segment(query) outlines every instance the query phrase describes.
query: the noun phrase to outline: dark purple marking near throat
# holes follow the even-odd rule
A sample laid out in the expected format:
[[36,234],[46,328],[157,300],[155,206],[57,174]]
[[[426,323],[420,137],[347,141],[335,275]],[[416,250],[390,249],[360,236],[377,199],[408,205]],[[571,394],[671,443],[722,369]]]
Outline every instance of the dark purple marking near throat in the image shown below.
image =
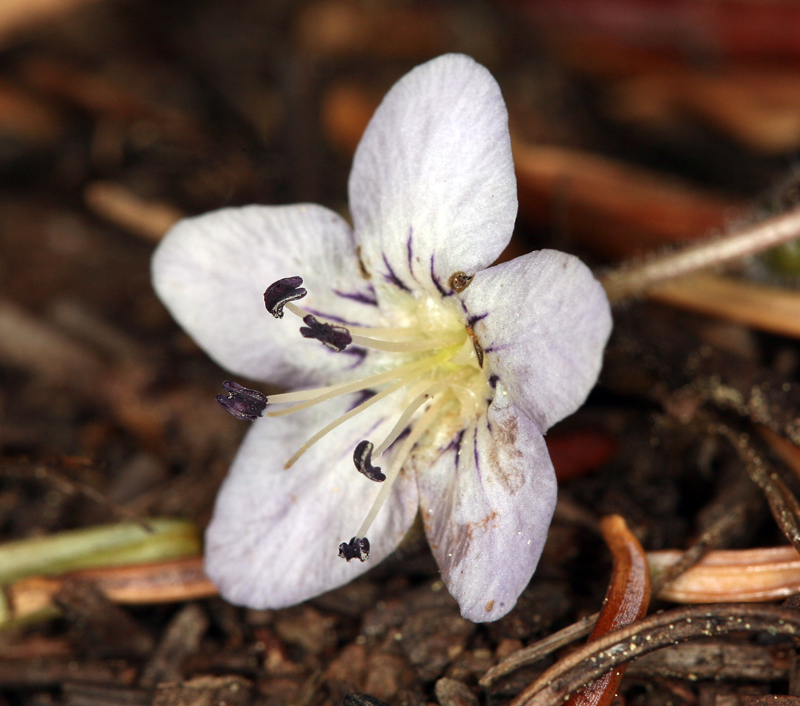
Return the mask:
[[383,275],[386,280],[403,290],[410,293],[412,290],[401,280],[397,276],[387,259],[385,254],[383,254],[383,261],[387,269],[388,274]]
[[455,450],[455,468],[457,472],[459,470],[459,466],[461,450],[462,441],[466,430],[461,430],[453,440],[448,448]]
[[435,257],[432,253],[430,260],[430,271],[431,279],[438,292],[444,297],[452,295],[454,293],[451,291],[449,292],[444,289],[438,277],[435,273],[435,267],[434,263]]
[[477,447],[477,425],[474,430],[473,441],[473,447],[475,464],[479,474],[480,474],[480,470],[479,453]]
[[355,408],[375,395],[377,393],[373,390],[363,390],[355,393],[354,400],[346,411],[348,412]]
[[478,424],[476,423],[474,427],[473,436],[473,451],[476,471],[478,476],[478,480],[483,488],[483,481],[482,477],[480,461],[480,457],[477,444],[478,440]]
[[367,349],[353,346],[348,346],[345,350],[340,352],[344,355],[354,356],[356,359],[352,365],[348,366],[348,369],[352,369],[358,367],[366,358],[368,354]]
[[374,294],[368,295],[361,292],[344,292],[337,290],[333,290],[337,296],[364,304],[373,306],[377,306],[378,302]]
[[409,225],[409,232],[406,245],[407,252],[407,256],[409,271],[413,278],[413,266],[412,262],[413,254],[413,248],[412,244],[413,236],[413,226]]
[[478,315],[470,315],[467,321],[468,326],[473,327],[478,322],[484,319],[488,316],[488,312]]

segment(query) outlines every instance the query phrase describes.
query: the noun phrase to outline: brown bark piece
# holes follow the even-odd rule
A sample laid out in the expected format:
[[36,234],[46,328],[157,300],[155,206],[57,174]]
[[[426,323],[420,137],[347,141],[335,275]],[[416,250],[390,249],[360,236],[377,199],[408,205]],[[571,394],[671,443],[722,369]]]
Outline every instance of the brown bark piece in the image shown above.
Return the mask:
[[62,688],[65,706],[107,706],[112,703],[116,706],[150,706],[153,696],[151,690],[124,686],[101,684],[88,684],[80,682],[66,682]]
[[0,660],[0,689],[21,688],[48,688],[60,685],[66,681],[80,681],[86,683],[93,683],[131,685],[135,677],[135,670],[126,664],[118,662],[77,662],[73,659],[63,660],[37,658],[30,660]]
[[417,667],[420,678],[426,681],[438,677],[452,660],[462,652],[475,629],[475,624],[461,618],[455,610],[433,608],[421,611],[407,618],[400,629],[400,644],[411,662]]
[[325,615],[310,606],[305,606],[283,612],[275,621],[275,630],[278,636],[285,642],[299,645],[312,654],[320,654],[333,647],[336,641],[335,627],[336,619]]
[[185,659],[197,651],[202,637],[208,628],[209,622],[203,610],[196,604],[189,604],[176,614],[168,626],[155,652],[143,669],[140,684],[145,687],[152,687],[163,681],[177,681],[182,677],[180,669]]
[[800,706],[800,697],[796,696],[774,695],[775,694],[762,695],[744,694],[740,697],[742,706]]
[[435,693],[440,706],[478,706],[478,699],[465,683],[460,681],[448,678],[440,678],[435,685]]
[[203,676],[179,683],[166,683],[159,686],[153,701],[153,706],[246,706],[252,702],[252,683],[242,677],[234,676],[215,677]]
[[750,644],[732,644],[725,642],[715,641],[704,643],[690,643],[665,648],[642,657],[629,664],[626,674],[635,677],[669,677],[681,679],[735,679],[742,680],[749,679],[759,682],[784,680],[788,677],[791,655],[789,650],[764,647]]
[[104,657],[143,657],[155,647],[153,637],[124,610],[110,601],[93,583],[76,579],[70,579],[63,582],[60,589],[54,596],[54,601],[63,611],[67,619],[77,630],[84,648],[87,652],[95,652]]

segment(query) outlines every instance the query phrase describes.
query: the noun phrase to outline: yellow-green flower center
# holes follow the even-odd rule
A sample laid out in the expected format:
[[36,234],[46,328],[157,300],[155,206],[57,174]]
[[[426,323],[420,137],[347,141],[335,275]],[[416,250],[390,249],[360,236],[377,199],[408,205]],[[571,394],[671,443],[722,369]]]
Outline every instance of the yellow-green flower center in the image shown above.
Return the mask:
[[[394,291],[383,309],[391,318],[386,327],[343,327],[321,315],[312,315],[294,302],[298,285],[286,287],[276,308],[283,314],[283,308],[302,318],[308,327],[300,330],[304,337],[314,338],[338,352],[351,345],[372,350],[366,359],[370,374],[359,379],[315,389],[269,396],[269,404],[292,403],[288,408],[269,412],[267,416],[281,416],[302,410],[342,395],[366,391],[374,394],[312,435],[285,464],[288,469],[314,444],[345,422],[389,396],[397,400],[398,419],[390,432],[382,440],[363,440],[354,450],[354,462],[357,469],[370,479],[384,483],[371,509],[351,543],[340,546],[340,554],[346,558],[366,558],[370,547],[364,536],[386,498],[403,465],[418,444],[444,446],[485,411],[492,394],[484,353],[463,313],[457,309],[458,302],[440,297],[415,297],[407,292]],[[400,444],[386,473],[373,465],[407,430],[407,434]]]

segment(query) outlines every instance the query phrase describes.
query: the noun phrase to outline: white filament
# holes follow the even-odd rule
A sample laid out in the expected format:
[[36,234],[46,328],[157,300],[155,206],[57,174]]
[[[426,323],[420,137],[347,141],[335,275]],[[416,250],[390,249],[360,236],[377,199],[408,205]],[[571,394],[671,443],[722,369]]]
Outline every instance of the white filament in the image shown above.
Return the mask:
[[311,446],[337,427],[348,420],[407,384],[407,379],[401,379],[355,407],[326,426],[305,442],[286,463],[284,467],[286,469],[290,468]]
[[386,475],[386,479],[381,484],[381,488],[367,516],[356,534],[356,538],[364,538],[368,530],[386,499],[402,467],[415,445],[441,412],[444,406],[442,399],[432,405],[417,421],[400,447]]

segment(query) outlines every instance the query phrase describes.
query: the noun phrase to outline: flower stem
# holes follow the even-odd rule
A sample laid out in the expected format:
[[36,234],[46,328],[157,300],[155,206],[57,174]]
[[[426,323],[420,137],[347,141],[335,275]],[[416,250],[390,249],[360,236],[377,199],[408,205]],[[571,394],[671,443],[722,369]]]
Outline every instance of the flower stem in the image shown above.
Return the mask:
[[800,237],[800,208],[796,208],[779,216],[760,223],[741,231],[695,243],[684,248],[664,255],[652,257],[641,263],[626,263],[609,273],[601,280],[611,302],[615,303],[630,297],[641,295],[661,283],[703,269],[726,263],[776,246],[784,242]]
[[118,565],[170,559],[199,553],[201,544],[197,529],[188,521],[172,519],[148,519],[149,532],[140,524],[131,522],[100,526],[63,532],[53,535],[13,541],[0,545],[0,585],[31,575],[56,575],[70,571],[94,567]]

